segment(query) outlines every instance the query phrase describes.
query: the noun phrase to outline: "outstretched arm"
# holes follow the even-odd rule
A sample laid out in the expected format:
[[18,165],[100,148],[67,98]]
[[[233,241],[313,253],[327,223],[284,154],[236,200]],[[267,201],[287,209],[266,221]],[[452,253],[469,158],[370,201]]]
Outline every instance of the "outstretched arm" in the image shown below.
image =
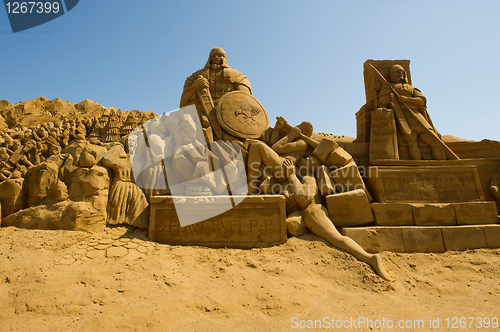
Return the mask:
[[279,154],[291,153],[292,152],[301,151],[307,149],[308,145],[304,140],[300,140],[293,142],[299,135],[301,131],[298,127],[293,127],[287,135],[274,144],[272,145],[272,149]]
[[278,140],[279,142],[280,131],[284,126],[284,121],[283,123],[282,118],[278,117],[275,125],[273,129],[269,143],[270,146],[273,146]]
[[183,94],[181,98],[180,107],[182,107],[186,106],[196,92],[204,88],[208,88],[209,86],[208,80],[201,75],[198,76],[198,77],[193,83]]
[[308,205],[312,203],[316,194],[317,189],[316,180],[312,177],[304,177],[302,183],[297,177],[295,171],[295,165],[288,159],[286,159],[283,164],[286,169],[289,185],[290,192],[292,193],[297,203],[301,209],[305,209]]

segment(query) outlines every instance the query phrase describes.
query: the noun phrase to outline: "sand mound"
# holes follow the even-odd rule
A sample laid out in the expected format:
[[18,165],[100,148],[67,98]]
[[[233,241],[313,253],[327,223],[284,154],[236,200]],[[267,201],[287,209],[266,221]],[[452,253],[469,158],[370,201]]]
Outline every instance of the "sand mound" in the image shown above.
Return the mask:
[[8,129],[8,127],[4,118],[0,114],[0,132],[6,131],[4,130]]
[[473,140],[469,140],[454,136],[450,135],[443,135],[442,138],[443,142],[448,143],[465,142],[474,142]]
[[[282,246],[247,250],[172,246],[149,242],[142,232],[126,233],[126,227],[110,228],[103,235],[79,232],[30,230],[8,227],[0,229],[0,316],[2,330],[37,331],[61,330],[82,331],[96,330],[135,331],[295,331],[292,320],[322,320],[327,317],[337,320],[364,317],[374,320],[423,320],[426,327],[422,331],[429,330],[429,317],[440,318],[441,330],[446,331],[445,317],[497,317],[500,292],[498,277],[500,270],[500,249],[487,249],[439,254],[409,254],[381,253],[395,282],[383,281],[366,265],[310,234],[299,238],[291,238]],[[109,247],[112,251],[118,255],[108,255]]]
[[[3,117],[0,117],[0,131],[4,130],[8,127],[21,126],[28,127],[43,123],[54,121],[62,121],[64,118],[70,120],[80,118],[87,118],[100,117],[105,109],[107,108],[89,99],[86,99],[76,104],[57,98],[50,100],[44,97],[40,97],[35,99],[22,102],[13,105],[7,101],[0,101],[0,113]],[[111,107],[107,109],[118,111],[115,107]],[[155,114],[149,110],[146,114]],[[126,116],[126,112],[122,112]]]
[[324,138],[329,138],[337,142],[342,142],[349,143],[354,141],[355,139],[351,137],[342,135],[340,136],[327,133],[320,132],[318,133],[312,133],[314,134],[310,137],[317,141],[321,141]]
[[105,108],[105,107],[89,99],[86,99],[77,104],[75,104],[75,108],[81,113],[84,114],[89,113],[93,113],[98,112],[100,115]]

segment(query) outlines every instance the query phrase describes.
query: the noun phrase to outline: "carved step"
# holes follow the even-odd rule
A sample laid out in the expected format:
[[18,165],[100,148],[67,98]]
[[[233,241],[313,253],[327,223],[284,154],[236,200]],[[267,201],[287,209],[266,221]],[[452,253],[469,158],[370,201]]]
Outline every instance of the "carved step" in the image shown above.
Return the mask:
[[438,227],[434,226],[424,227],[360,227],[344,228],[341,230],[343,235],[350,237],[368,252],[373,253],[388,251],[403,253],[438,253],[448,251],[463,251],[468,249],[489,248],[496,248],[500,247],[500,225],[469,225],[465,226],[458,226]]

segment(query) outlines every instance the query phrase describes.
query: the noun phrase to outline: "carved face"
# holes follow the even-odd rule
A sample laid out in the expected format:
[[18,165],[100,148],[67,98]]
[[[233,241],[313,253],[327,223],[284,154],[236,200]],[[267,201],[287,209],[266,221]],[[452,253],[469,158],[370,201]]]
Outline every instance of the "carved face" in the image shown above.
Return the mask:
[[407,83],[406,74],[406,72],[402,66],[398,65],[395,65],[391,68],[390,73],[390,78],[393,83]]
[[301,159],[297,165],[299,173],[302,177],[314,174],[314,172],[320,165],[321,167],[321,161],[315,157],[311,155],[312,156],[305,157]]
[[303,122],[297,126],[305,136],[310,137],[313,133],[313,128],[312,124],[306,121]]
[[404,80],[406,75],[404,70],[397,70],[396,73],[396,78],[400,81]]
[[225,51],[221,48],[217,47],[213,49],[212,49],[209,55],[209,58],[206,65],[205,64],[205,68],[218,68],[223,67],[228,68],[229,66],[227,61],[227,57]]
[[222,64],[222,60],[224,57],[225,56],[221,53],[217,52],[210,56],[211,64],[216,64],[220,65]]
[[9,156],[7,152],[6,148],[2,147],[1,149],[0,147],[0,161],[8,160]]

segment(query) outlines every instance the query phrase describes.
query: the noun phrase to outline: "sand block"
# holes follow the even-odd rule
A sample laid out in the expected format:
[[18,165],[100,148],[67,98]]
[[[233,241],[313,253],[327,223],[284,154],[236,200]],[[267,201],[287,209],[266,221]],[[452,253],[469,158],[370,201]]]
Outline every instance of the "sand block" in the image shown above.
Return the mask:
[[384,226],[413,226],[413,217],[412,208],[411,204],[407,203],[371,203],[370,206],[373,212],[375,220],[375,225]]
[[484,226],[456,226],[454,227],[443,227],[442,230],[443,238],[446,250],[462,251],[468,249],[472,249],[483,248],[487,247],[487,244],[484,232]]
[[417,226],[451,226],[456,225],[456,221],[455,208],[453,204],[436,204],[414,203],[412,207],[414,223]]
[[485,225],[484,228],[484,232],[486,240],[487,246],[490,248],[500,248],[500,225]]
[[394,111],[390,109],[379,108],[374,110],[372,114],[371,132],[369,154],[370,161],[373,162],[377,160],[399,160],[399,153],[397,137],[397,131],[394,113]]
[[442,234],[441,227],[403,227],[402,230],[403,240],[405,245],[405,249],[407,253],[437,253],[444,252],[445,250]]
[[[184,227],[180,226],[172,196],[157,196],[151,198],[151,208],[149,228],[149,237],[156,241],[171,244],[198,245],[212,247],[249,248],[258,247],[266,247],[284,243],[287,238],[285,199],[282,195],[255,195],[246,197],[235,207],[221,214],[203,221]],[[219,199],[223,202],[228,201],[228,196],[212,196],[215,205]],[[239,196],[231,196],[234,198]]]
[[365,191],[368,201],[372,201],[372,198],[369,193],[362,178],[358,168],[354,161],[350,161],[350,162],[343,166],[339,168],[331,167],[329,174],[333,182],[333,189],[335,193],[340,193],[347,192],[359,189],[363,189]]
[[495,202],[489,201],[485,201],[483,202],[475,202],[459,203],[455,204],[455,208],[457,220],[457,225],[473,225],[490,224],[494,224],[498,223],[498,219],[496,206]]
[[400,227],[350,227],[342,229],[342,234],[351,238],[369,253],[376,253],[386,251],[404,253],[405,249],[402,235],[402,231]]
[[[311,154],[315,156],[324,164],[327,159],[334,150],[339,147],[337,143],[331,139],[329,138],[323,138]],[[343,165],[347,162],[345,162],[340,165]]]
[[365,191],[361,189],[357,189],[349,192],[326,196],[326,204],[330,218],[336,227],[344,227],[366,225],[372,223],[374,219]]
[[318,187],[318,188],[322,195],[326,197],[327,196],[335,193],[334,186],[334,184],[332,180],[329,175],[329,170],[323,165],[321,165],[316,173],[316,180]]
[[375,197],[376,201],[389,203],[393,202],[452,203],[459,202],[482,201],[486,200],[484,194],[476,167],[471,165],[463,165],[459,166],[374,166],[368,168],[366,182],[371,194]]

